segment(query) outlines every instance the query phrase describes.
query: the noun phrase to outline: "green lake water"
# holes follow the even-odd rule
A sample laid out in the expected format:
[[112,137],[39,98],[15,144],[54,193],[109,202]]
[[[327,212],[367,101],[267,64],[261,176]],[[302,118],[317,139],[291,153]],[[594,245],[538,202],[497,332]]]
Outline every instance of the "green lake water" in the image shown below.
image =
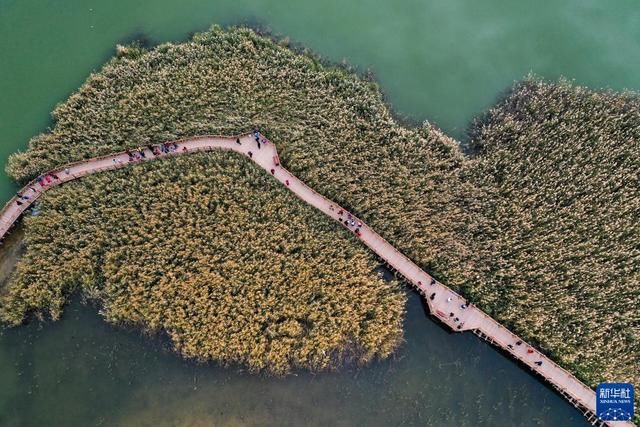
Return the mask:
[[[111,1],[81,0],[0,0],[0,163],[4,164],[9,153],[25,148],[29,138],[51,125],[49,112],[113,54],[115,45],[139,37],[154,43],[182,39],[213,24],[254,23],[301,43],[333,61],[346,61],[363,70],[371,68],[396,112],[416,123],[427,119],[460,139],[471,118],[491,105],[500,92],[529,72],[553,79],[563,75],[587,86],[640,89],[640,9],[636,0],[515,1],[408,0],[324,1],[203,0]],[[404,345],[394,359],[358,370],[312,376],[304,373],[284,379],[269,379],[228,369],[185,362],[169,352],[162,340],[142,337],[136,332],[116,329],[102,322],[93,309],[74,302],[60,323],[36,324],[0,332],[0,426],[168,425],[310,425],[567,426],[588,425],[576,410],[520,367],[469,334],[452,336],[428,318],[416,294],[410,293]],[[0,198],[7,201],[15,187],[3,173],[0,177]]]

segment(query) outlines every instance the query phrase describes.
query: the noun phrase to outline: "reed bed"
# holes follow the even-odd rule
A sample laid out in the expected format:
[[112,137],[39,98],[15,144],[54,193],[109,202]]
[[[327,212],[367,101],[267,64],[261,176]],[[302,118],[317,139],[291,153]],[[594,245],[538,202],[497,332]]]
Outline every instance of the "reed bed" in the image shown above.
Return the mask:
[[325,370],[336,369],[344,363],[361,364],[389,356],[401,342],[405,295],[396,282],[386,282],[376,273],[377,261],[349,232],[299,200],[255,165],[235,153],[212,152],[156,161],[96,175],[50,190],[40,205],[41,214],[25,218],[27,250],[15,273],[8,295],[4,296],[0,317],[8,323],[19,324],[29,312],[42,318],[59,319],[70,295],[78,292],[97,305],[107,321],[117,324],[139,326],[150,333],[165,332],[181,355],[202,361],[213,360],[223,364],[242,364],[251,370],[283,375],[296,369]]
[[494,316],[544,349],[556,360],[592,385],[605,380],[640,382],[640,163],[640,100],[635,94],[588,90],[565,81],[550,83],[530,77],[513,88],[498,105],[476,121],[472,129],[474,157],[464,166],[466,180],[483,189],[483,201],[474,216],[477,228],[473,238],[478,280],[467,288],[468,294]]
[[[471,130],[473,156],[465,156],[456,142],[428,123],[416,129],[403,128],[393,119],[376,85],[341,68],[328,66],[308,52],[293,52],[284,44],[242,28],[226,30],[215,27],[185,43],[161,45],[148,51],[137,47],[120,47],[116,56],[54,111],[55,127],[31,140],[28,151],[11,156],[7,171],[18,180],[25,180],[60,164],[138,146],[202,134],[238,134],[257,126],[278,146],[283,164],[314,189],[350,209],[413,260],[544,351],[591,385],[603,380],[640,382],[639,300],[640,197],[638,191],[640,113],[638,97],[634,94],[591,91],[566,82],[550,83],[530,78],[518,84],[492,109],[474,123]],[[171,319],[185,318],[167,297],[189,282],[193,289],[207,289],[205,281],[192,274],[186,283],[174,269],[186,262],[196,271],[225,271],[222,259],[199,259],[179,237],[173,234],[141,237],[146,249],[135,252],[142,260],[169,244],[181,248],[162,280],[137,282],[135,272],[123,276],[114,287],[104,286],[105,270],[119,278],[114,266],[130,268],[114,259],[72,244],[63,255],[90,275],[69,275],[63,289],[95,287],[109,320],[142,323],[151,328],[169,328],[158,319],[170,313]],[[52,246],[73,230],[56,228],[65,220],[59,209],[77,209],[79,202],[72,196],[59,205],[50,201],[67,190],[45,196],[40,219],[28,219],[26,230],[30,251],[18,271],[28,262],[47,265]],[[129,202],[99,215],[105,221],[140,217],[133,204],[150,218],[169,218],[162,197],[134,204],[124,182],[107,192],[101,178],[93,177],[72,185],[78,194],[91,194],[90,213],[122,196]],[[19,322],[27,312],[53,306],[52,317],[57,317],[67,297],[47,289],[56,266],[49,266],[33,276],[15,275],[15,288],[42,289],[44,297],[25,308],[21,299],[4,301],[6,315]],[[378,305],[397,315],[399,297],[372,278],[383,297],[351,302],[375,313]],[[207,209],[193,211],[177,203],[171,205],[188,236],[205,220]],[[381,326],[379,354],[387,355],[398,339],[396,324],[387,318]],[[258,239],[229,252],[242,259],[263,251],[267,258],[278,258],[267,244]],[[270,202],[262,221],[273,229],[283,226],[276,206],[292,210],[292,201]],[[231,230],[246,238],[249,232],[230,215],[218,218],[232,242]],[[340,253],[310,243],[300,249],[342,263]],[[157,184],[136,175],[125,180],[141,194],[153,191]],[[330,283],[330,269],[314,262],[298,268],[323,277],[316,284]],[[233,267],[237,277],[275,269],[250,263]],[[151,296],[164,301],[152,319],[138,315]],[[281,287],[283,298],[309,305],[297,292],[299,286]],[[340,233],[312,224],[299,224],[321,240],[321,229],[336,240]],[[212,346],[197,357],[225,360]],[[233,359],[245,363],[253,350],[246,340],[243,355]],[[298,325],[284,322],[293,346]],[[262,300],[255,310],[274,310],[273,301]],[[225,172],[212,163],[206,163],[223,183]],[[178,345],[191,336],[203,338],[195,328],[176,341]],[[249,318],[239,322],[258,332],[261,327]],[[175,161],[186,177],[193,164]],[[359,247],[348,238],[342,246],[355,253]],[[164,167],[153,163],[143,167],[151,174]],[[243,306],[244,297],[226,301],[232,307]],[[224,187],[215,188],[210,200],[222,197]],[[87,233],[85,240],[95,240],[98,228]],[[126,308],[135,293],[137,310]],[[225,242],[212,233],[218,246]],[[317,313],[327,322],[330,314]],[[268,186],[270,197],[278,192]]]

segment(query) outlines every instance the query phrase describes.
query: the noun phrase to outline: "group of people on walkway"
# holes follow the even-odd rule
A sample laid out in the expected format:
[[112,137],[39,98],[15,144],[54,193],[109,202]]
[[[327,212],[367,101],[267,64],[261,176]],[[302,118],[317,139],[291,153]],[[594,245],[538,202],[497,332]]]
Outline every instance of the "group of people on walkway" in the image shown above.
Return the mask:
[[[361,236],[361,229],[364,224],[349,212],[347,212],[343,209],[339,209],[337,213],[339,221],[344,224],[347,228],[353,231],[357,236]],[[330,211],[335,211],[335,207],[332,205],[329,206]]]
[[[464,320],[461,319],[461,313],[469,307],[468,302],[458,295],[458,301],[464,301],[459,307],[455,309],[457,312],[449,311],[449,318],[453,320],[457,330],[461,330],[464,325]],[[426,297],[426,289],[422,289],[422,282],[418,280],[417,284],[421,294]],[[434,301],[436,298],[437,292],[431,292],[429,296],[429,300]],[[451,304],[455,295],[447,297],[446,302]],[[435,287],[436,282],[435,278],[431,278],[430,285]],[[441,314],[444,316],[444,313]]]
[[152,146],[156,149],[155,150],[151,150],[154,155],[167,154],[178,151],[178,145],[175,143],[163,143],[158,146]]
[[[163,154],[169,154],[177,151],[179,146],[175,143],[163,143],[158,145],[149,145],[147,146],[153,155],[157,156]],[[144,150],[140,150],[143,158],[144,156]]]
[[[138,160],[146,159],[146,155],[144,149],[139,149],[134,151],[128,150],[126,150],[126,155],[127,153],[130,162]],[[151,151],[153,152],[153,148]]]
[[254,128],[253,133],[254,138],[257,144],[257,148],[261,150],[261,144],[265,145],[269,142],[268,139],[261,134],[258,128]]
[[[43,187],[50,185],[60,180],[57,174],[51,172],[44,175],[41,175],[36,178],[36,183]],[[25,203],[29,203],[29,200],[31,200],[31,197],[23,193],[17,192],[16,195],[17,198],[16,203],[19,207]],[[32,186],[28,189],[33,193],[37,193],[38,190]]]
[[[157,145],[148,145],[146,146],[151,154],[155,156],[159,156],[163,154],[168,154],[173,153],[178,151],[178,147],[177,143],[164,143]],[[144,148],[139,148],[135,150],[128,149],[125,151],[128,156],[128,162],[141,161],[147,158],[147,154]],[[121,163],[118,158],[113,158],[114,163]],[[183,151],[188,151],[187,146],[183,147]]]
[[[17,198],[16,203],[19,206],[24,204],[25,202],[28,203],[28,201],[32,198],[28,196],[19,192],[17,192],[16,195]],[[33,187],[30,187],[30,189],[34,192],[38,191]]]
[[[526,351],[527,354],[535,354],[535,351],[530,347],[528,347]],[[514,345],[512,344],[507,344],[508,349],[512,351],[516,350],[515,349]],[[543,361],[539,360],[534,362],[534,364],[538,366],[542,366],[543,365]],[[522,340],[518,340],[515,342],[515,346],[520,346],[524,343],[523,342]]]
[[[164,154],[169,154],[177,151],[179,146],[175,143],[164,143],[157,145],[147,145],[147,147],[154,156],[158,156]],[[36,179],[37,184],[43,187],[53,184],[60,180],[59,176],[54,172],[50,172],[46,174],[38,176]],[[134,150],[129,149],[125,150],[129,162],[140,161],[146,158],[145,148],[139,148]],[[32,197],[19,192],[15,195],[17,196],[16,205],[21,206],[30,201]],[[121,164],[122,160],[115,156],[112,160],[114,164]],[[70,170],[67,166],[64,171],[66,175],[70,175]],[[30,190],[34,193],[38,192],[37,191],[36,187],[30,187]],[[183,147],[183,151],[187,151],[187,146]],[[261,140],[266,141],[266,137]]]
[[[254,128],[253,132],[252,132],[255,140],[257,144],[257,148],[261,150],[261,144],[266,145],[268,141],[265,137],[263,137],[257,128]],[[249,151],[247,153],[252,160],[253,156],[253,152]],[[239,137],[235,140],[237,144],[241,144]],[[271,172],[273,176],[274,172],[276,172],[272,169]],[[287,180],[286,184],[288,187],[289,183]],[[276,166],[278,166],[277,163]]]
[[[459,322],[456,327],[459,330],[461,330],[464,325],[465,322],[460,320],[460,318],[456,316],[454,320],[456,323]],[[462,311],[464,310],[468,307],[467,304],[466,300],[464,300],[465,302],[460,305],[460,310]],[[459,297],[457,298],[461,298],[463,297]]]
[[37,183],[44,187],[60,179],[56,174],[51,172],[47,174],[38,176],[36,179]]

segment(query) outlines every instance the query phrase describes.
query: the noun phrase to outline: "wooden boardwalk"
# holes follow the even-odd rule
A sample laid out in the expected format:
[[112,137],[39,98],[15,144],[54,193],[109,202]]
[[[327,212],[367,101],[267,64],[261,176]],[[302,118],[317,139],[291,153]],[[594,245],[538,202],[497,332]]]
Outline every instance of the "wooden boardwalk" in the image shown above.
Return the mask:
[[155,155],[147,148],[143,151],[146,157],[131,162],[128,154],[124,152],[70,164],[45,174],[44,186],[35,180],[26,185],[19,194],[29,199],[12,198],[0,213],[0,239],[2,239],[25,210],[49,188],[90,174],[119,168],[139,162],[188,153],[217,150],[226,150],[238,152],[247,156],[304,201],[340,223],[352,232],[357,234],[364,243],[391,267],[417,288],[425,298],[431,314],[455,332],[470,331],[503,350],[543,378],[582,412],[593,425],[605,425],[631,427],[633,422],[600,422],[595,415],[596,394],[593,390],[475,306],[466,304],[465,299],[455,292],[437,281],[360,220],[333,202],[319,194],[280,165],[276,148],[272,143],[260,144],[260,149],[251,133],[237,137],[207,136],[175,141],[177,148],[172,152]]

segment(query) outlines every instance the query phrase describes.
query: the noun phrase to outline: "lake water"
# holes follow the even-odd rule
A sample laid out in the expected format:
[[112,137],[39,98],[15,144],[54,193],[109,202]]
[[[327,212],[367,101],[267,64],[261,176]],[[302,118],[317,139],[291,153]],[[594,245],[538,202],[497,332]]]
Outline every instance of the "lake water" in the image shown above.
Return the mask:
[[[462,137],[471,117],[487,108],[502,90],[531,71],[550,79],[563,75],[587,86],[640,89],[640,11],[636,0],[600,1],[592,0],[556,1],[365,0],[347,1],[181,0],[132,1],[117,0],[1,0],[0,9],[0,163],[4,164],[9,153],[25,148],[27,140],[50,125],[49,112],[113,54],[115,43],[143,37],[153,43],[182,39],[213,24],[256,23],[303,44],[330,59],[372,69],[394,109],[416,123],[428,119],[456,137]],[[34,324],[0,333],[0,426],[151,425],[410,425],[469,426],[587,425],[578,412],[524,370],[471,335],[450,335],[427,317],[416,295],[410,294],[405,343],[395,359],[360,370],[313,376],[305,373],[285,379],[270,379],[212,366],[201,366],[185,362],[168,352],[161,339],[146,339],[135,332],[119,330],[103,323],[92,308],[73,303],[62,321],[44,325]],[[4,174],[0,178],[0,198],[7,201],[15,187]]]
[[230,369],[188,363],[169,352],[161,339],[142,338],[137,332],[117,330],[100,320],[92,308],[76,303],[70,306],[63,321],[43,326],[32,324],[20,329],[5,331],[0,340],[0,426],[76,426],[105,425],[146,426],[254,425],[265,426],[402,426],[474,426],[478,425],[509,426],[547,425],[552,426],[587,426],[581,414],[519,367],[470,334],[451,335],[426,317],[420,299],[411,293],[406,324],[406,343],[394,359],[363,369],[316,375],[305,373],[283,379],[266,378]]

